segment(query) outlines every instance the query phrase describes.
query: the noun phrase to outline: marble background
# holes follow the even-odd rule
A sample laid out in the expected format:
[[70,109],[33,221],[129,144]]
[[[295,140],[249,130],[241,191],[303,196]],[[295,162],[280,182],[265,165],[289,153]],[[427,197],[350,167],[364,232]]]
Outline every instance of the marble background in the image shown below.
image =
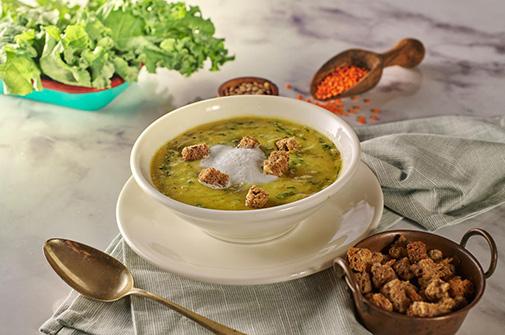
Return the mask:
[[[416,1],[247,1],[215,0],[211,1],[190,1],[201,6],[204,14],[213,18],[219,35],[226,37],[228,47],[236,56],[236,61],[227,65],[218,73],[201,72],[189,78],[167,71],[160,71],[156,75],[142,74],[140,80],[109,106],[100,112],[82,112],[10,97],[0,97],[0,298],[0,322],[2,334],[33,334],[66,294],[69,288],[50,270],[42,255],[42,243],[50,237],[68,237],[103,249],[118,231],[115,222],[115,204],[118,193],[130,174],[128,159],[133,141],[150,122],[174,108],[196,100],[214,96],[218,85],[226,79],[241,75],[265,76],[277,83],[283,95],[294,96],[295,92],[282,89],[286,82],[292,83],[297,91],[305,93],[313,73],[326,59],[347,48],[356,47],[385,51],[403,37],[415,37],[426,43],[427,57],[418,69],[388,68],[378,88],[365,95],[372,99],[372,107],[382,108],[381,122],[447,114],[484,116],[503,115],[505,74],[505,4],[504,0]],[[504,250],[505,236],[505,207],[502,206],[469,222],[440,230],[441,234],[458,240],[468,227],[486,227],[499,243],[501,259],[496,273],[488,282],[487,290],[480,304],[470,313],[459,334],[474,334],[480,331],[490,334],[500,334],[505,326]],[[485,265],[489,261],[484,243],[475,239],[468,246]],[[347,121],[355,124],[355,115]]]

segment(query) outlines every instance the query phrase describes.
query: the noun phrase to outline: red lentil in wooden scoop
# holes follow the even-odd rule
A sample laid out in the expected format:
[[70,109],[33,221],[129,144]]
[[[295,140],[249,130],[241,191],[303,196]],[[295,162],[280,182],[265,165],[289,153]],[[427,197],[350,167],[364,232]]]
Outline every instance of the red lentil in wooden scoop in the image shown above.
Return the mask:
[[314,93],[314,97],[319,100],[324,100],[341,94],[354,86],[363,78],[368,74],[368,70],[364,68],[351,65],[352,66],[342,66],[338,67],[328,75],[318,84],[315,92]]
[[423,45],[419,40],[409,38],[399,41],[395,47],[388,51],[381,54],[370,51],[358,49],[351,49],[343,52],[333,57],[329,60],[317,71],[312,80],[311,85],[311,93],[313,97],[319,100],[347,97],[363,93],[375,87],[381,78],[384,67],[398,65],[403,67],[410,68],[417,66],[424,58],[425,50]]

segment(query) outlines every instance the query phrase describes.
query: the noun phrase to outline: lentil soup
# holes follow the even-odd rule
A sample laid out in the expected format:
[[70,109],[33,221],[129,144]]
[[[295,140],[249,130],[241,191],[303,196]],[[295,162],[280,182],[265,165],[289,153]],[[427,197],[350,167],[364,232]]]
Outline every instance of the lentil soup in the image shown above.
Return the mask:
[[180,153],[184,148],[200,143],[204,143],[211,147],[218,145],[236,147],[243,137],[252,136],[260,142],[260,148],[267,158],[276,148],[276,141],[288,137],[294,137],[299,145],[298,149],[289,153],[289,167],[286,173],[272,181],[257,185],[267,192],[269,196],[265,208],[285,204],[304,198],[325,188],[336,180],[342,165],[340,154],[333,142],[320,133],[310,128],[284,120],[270,118],[250,117],[241,117],[210,123],[191,129],[169,141],[158,150],[151,163],[151,178],[156,188],[161,192],[171,198],[184,203],[205,208],[228,210],[248,210],[244,202],[251,184],[236,184],[223,189],[212,189],[199,182],[198,177],[202,169],[200,160],[184,161]]

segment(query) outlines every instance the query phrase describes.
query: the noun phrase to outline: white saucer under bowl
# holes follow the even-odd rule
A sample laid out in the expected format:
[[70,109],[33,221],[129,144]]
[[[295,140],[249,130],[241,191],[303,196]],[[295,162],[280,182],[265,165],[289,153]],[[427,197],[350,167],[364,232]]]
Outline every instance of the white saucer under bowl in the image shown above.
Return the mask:
[[240,244],[225,242],[210,236],[195,226],[182,220],[168,208],[153,200],[140,189],[132,178],[128,180],[118,198],[116,213],[119,229],[126,242],[137,254],[161,268],[188,278],[206,282],[235,285],[267,284],[300,278],[328,268],[334,258],[344,254],[348,247],[364,237],[372,229],[376,227],[382,215],[383,197],[377,178],[364,163],[360,163],[358,170],[346,186],[329,200],[314,214],[299,224],[294,230],[279,238],[268,242],[255,244]]

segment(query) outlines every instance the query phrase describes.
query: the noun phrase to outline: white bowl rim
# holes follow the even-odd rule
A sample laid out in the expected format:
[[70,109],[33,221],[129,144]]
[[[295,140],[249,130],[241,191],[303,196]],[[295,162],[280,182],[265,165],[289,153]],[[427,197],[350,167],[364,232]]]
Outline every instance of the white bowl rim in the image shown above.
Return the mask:
[[[356,134],[352,128],[346,121],[323,108],[311,103],[287,97],[263,95],[237,95],[233,96],[217,97],[200,101],[185,105],[167,113],[154,121],[142,131],[136,140],[132,148],[130,158],[130,165],[133,176],[139,186],[151,196],[161,203],[170,204],[169,207],[174,209],[182,213],[192,212],[190,216],[196,216],[197,212],[210,218],[216,215],[225,215],[229,217],[235,216],[238,218],[244,215],[253,214],[279,214],[279,212],[292,211],[296,208],[301,210],[311,206],[311,202],[316,198],[321,197],[329,193],[335,189],[341,188],[352,176],[356,172],[358,163],[360,161],[361,151],[360,143]],[[157,190],[143,175],[136,158],[141,142],[158,123],[176,113],[181,113],[188,108],[192,108],[196,106],[224,100],[241,99],[252,99],[271,99],[282,100],[310,105],[314,112],[328,115],[336,120],[351,140],[352,154],[351,159],[344,163],[349,166],[347,173],[337,176],[335,181],[323,189],[304,198],[285,204],[266,208],[246,210],[228,210],[204,208],[191,205],[173,199]],[[299,124],[296,120],[292,121],[286,118],[280,117],[278,118]],[[206,124],[204,123],[195,123],[194,127]],[[271,118],[276,118],[274,114]],[[262,215],[261,219],[266,218]]]

